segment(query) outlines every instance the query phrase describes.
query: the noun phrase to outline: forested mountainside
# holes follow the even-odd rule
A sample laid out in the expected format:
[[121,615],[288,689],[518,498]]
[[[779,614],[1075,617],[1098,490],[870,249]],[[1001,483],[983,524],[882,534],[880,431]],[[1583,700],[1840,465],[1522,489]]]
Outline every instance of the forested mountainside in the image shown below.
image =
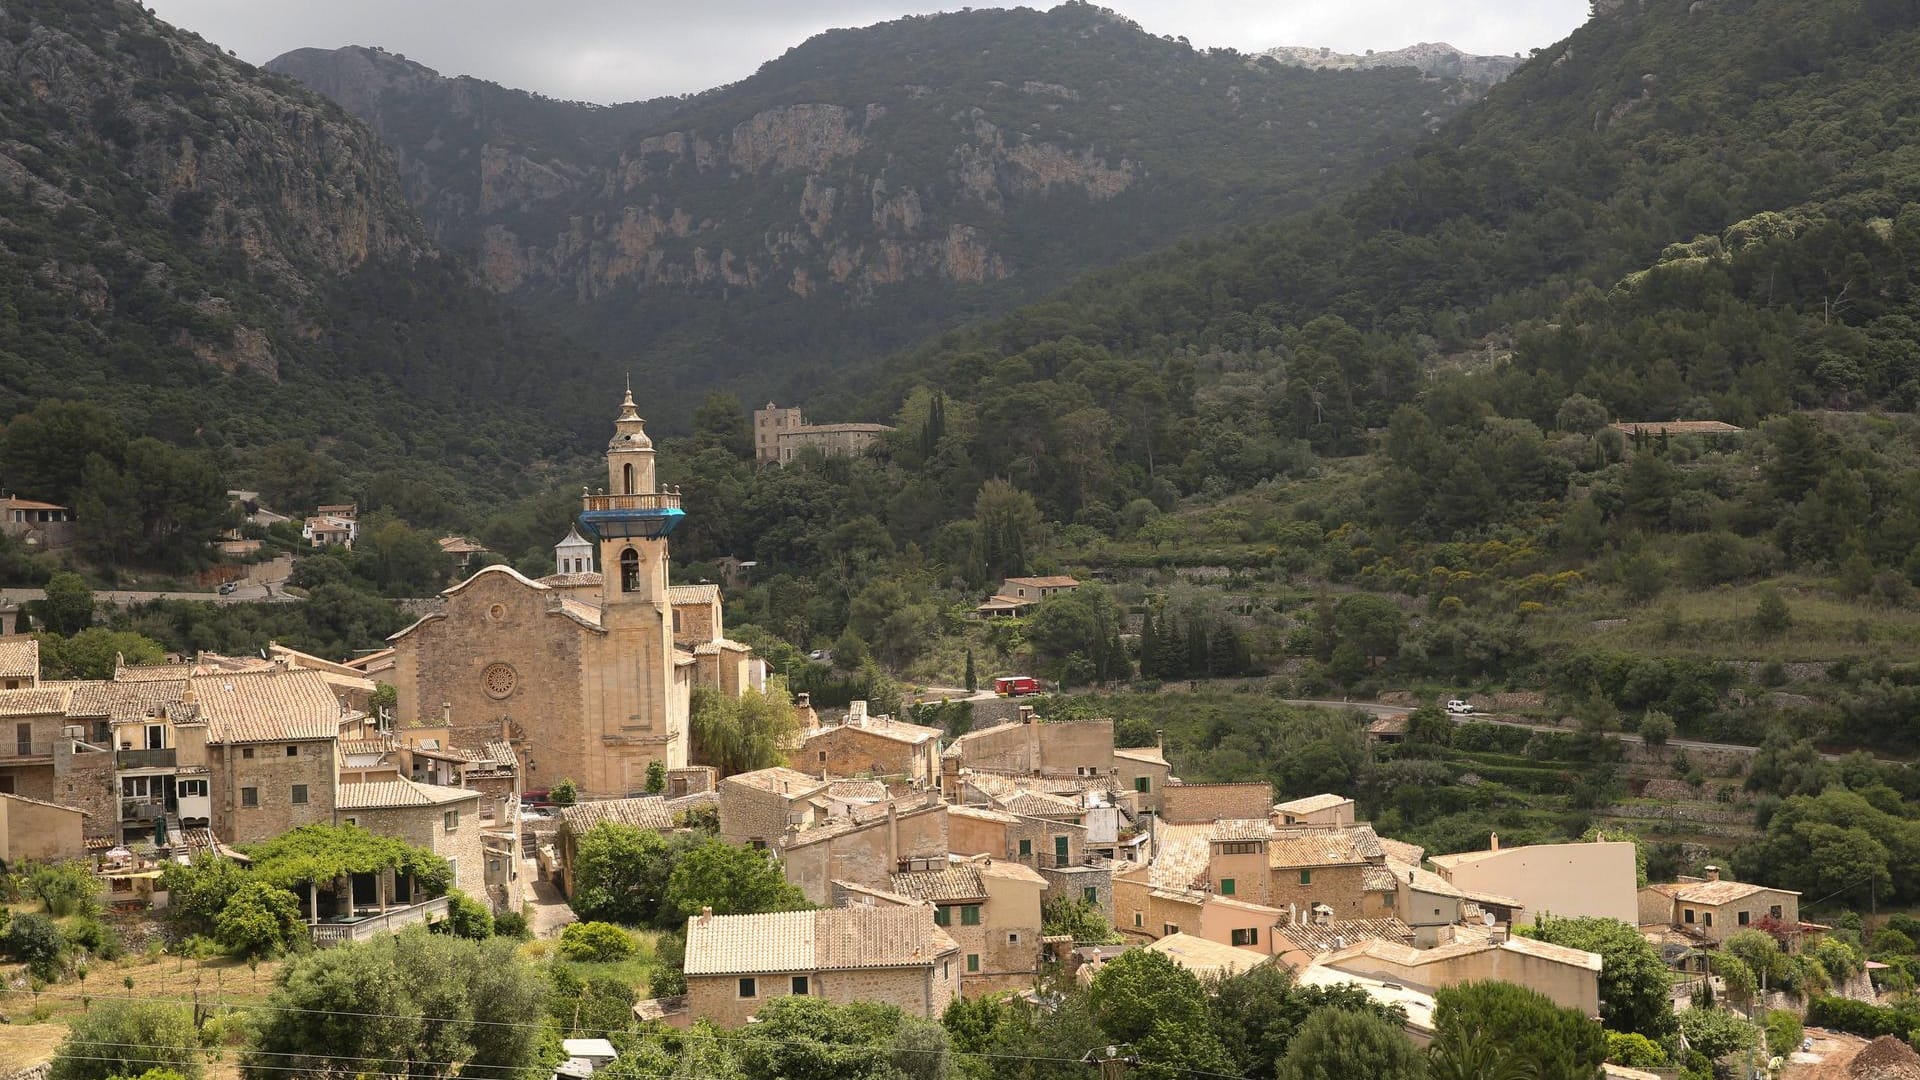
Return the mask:
[[[267,75],[123,0],[9,0],[0,7],[0,417],[50,399],[87,399],[113,412],[135,436],[151,435],[202,456],[235,484],[258,478],[267,448],[283,443],[325,452],[360,480],[383,471],[453,495],[510,485],[532,459],[573,451],[574,424],[545,388],[582,370],[584,354],[517,315],[429,239],[376,135],[335,105],[288,79]],[[77,492],[41,488],[48,478],[16,475],[6,481],[30,495],[67,501]]]
[[717,382],[758,394],[808,386],[854,356],[888,352],[966,317],[1037,297],[1081,272],[1181,236],[1305,206],[1351,189],[1476,95],[1474,86],[1405,69],[1321,74],[1156,37],[1103,9],[1071,2],[1051,10],[976,10],[819,34],[740,82],[687,99],[609,108],[554,102],[469,79],[441,78],[398,57],[368,49],[293,52],[268,65],[321,89],[373,124],[396,151],[411,196],[436,236],[473,255],[488,284],[555,312],[618,360],[648,374],[672,411]]
[[1506,78],[1524,62],[1518,54],[1510,56],[1480,55],[1465,53],[1448,44],[1422,42],[1405,48],[1359,54],[1341,53],[1325,47],[1279,46],[1261,51],[1258,55],[1292,66],[1332,70],[1362,70],[1386,67],[1411,67],[1431,76],[1460,79],[1489,86]]

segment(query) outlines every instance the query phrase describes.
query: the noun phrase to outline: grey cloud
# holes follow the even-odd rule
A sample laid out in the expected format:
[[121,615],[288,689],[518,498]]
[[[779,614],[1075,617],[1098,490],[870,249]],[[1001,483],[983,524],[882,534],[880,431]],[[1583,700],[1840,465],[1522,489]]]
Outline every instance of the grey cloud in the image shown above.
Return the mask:
[[[293,48],[379,45],[450,74],[466,74],[563,98],[610,102],[697,91],[747,77],[762,63],[819,31],[958,7],[953,3],[870,0],[543,0],[147,0],[160,16],[258,63]],[[1107,0],[1110,6],[1155,33],[1187,37],[1195,46],[1228,46],[1251,51],[1281,44],[1323,46],[1354,52],[1443,40],[1470,52],[1506,53],[1544,46],[1570,33],[1586,16],[1586,0],[1311,0]]]

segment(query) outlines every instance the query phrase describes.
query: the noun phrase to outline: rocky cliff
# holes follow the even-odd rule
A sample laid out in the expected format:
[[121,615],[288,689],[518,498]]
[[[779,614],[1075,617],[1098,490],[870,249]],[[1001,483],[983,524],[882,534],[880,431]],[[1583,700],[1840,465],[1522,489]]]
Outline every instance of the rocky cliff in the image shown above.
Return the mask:
[[767,64],[747,80],[694,97],[603,108],[555,101],[469,79],[447,78],[379,49],[301,50],[270,62],[372,123],[394,148],[411,197],[436,237],[470,254],[489,285],[560,312],[600,345],[657,363],[663,353],[697,379],[712,371],[714,351],[752,350],[805,364],[830,363],[833,350],[891,348],[961,315],[1031,297],[1081,272],[1178,237],[1345,191],[1477,95],[1470,84],[1402,69],[1328,75],[1155,37],[1102,9],[1075,2],[1047,11],[968,11],[821,34]]
[[1478,55],[1465,53],[1448,44],[1423,42],[1397,50],[1359,54],[1340,53],[1324,47],[1281,46],[1265,50],[1259,54],[1290,66],[1339,71],[1401,67],[1412,68],[1430,76],[1460,79],[1486,88],[1505,79],[1525,61],[1520,55]]

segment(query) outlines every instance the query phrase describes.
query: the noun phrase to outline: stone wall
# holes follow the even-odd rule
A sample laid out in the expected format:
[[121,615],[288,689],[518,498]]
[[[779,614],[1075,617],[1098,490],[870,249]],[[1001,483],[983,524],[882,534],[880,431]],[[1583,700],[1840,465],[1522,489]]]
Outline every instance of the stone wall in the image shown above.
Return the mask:
[[944,861],[949,851],[946,808],[943,803],[899,812],[891,821],[883,816],[857,827],[825,826],[816,834],[801,833],[781,854],[785,877],[817,905],[831,901],[833,880],[843,880],[870,887],[889,888],[892,875],[908,860]]
[[1105,866],[1078,866],[1063,868],[1040,868],[1038,872],[1048,882],[1043,897],[1043,903],[1062,897],[1078,900],[1086,898],[1085,890],[1093,889],[1092,900],[1110,920],[1114,914],[1114,880],[1112,870]]
[[824,729],[807,740],[803,749],[795,755],[801,767],[816,773],[823,771],[837,777],[916,777],[930,783],[935,779],[924,770],[924,748],[844,724]]
[[1206,823],[1224,819],[1266,819],[1273,803],[1273,793],[1270,783],[1169,784],[1160,791],[1161,819],[1168,824],[1189,824]]
[[[455,871],[453,885],[472,898],[483,901],[488,896],[485,880],[485,855],[481,837],[482,829],[477,811],[479,800],[467,800],[456,804],[340,811],[337,816],[341,822],[351,819],[361,827],[378,835],[393,837],[432,851],[454,862]],[[449,811],[459,811],[457,827],[450,833],[445,828],[445,814]]]
[[1310,911],[1314,904],[1324,904],[1331,908],[1335,919],[1380,917],[1384,912],[1377,910],[1368,910],[1365,902],[1368,895],[1364,890],[1364,871],[1360,865],[1310,868],[1311,883],[1300,884],[1298,868],[1276,868],[1272,870],[1267,897],[1263,902],[1266,906],[1285,910],[1292,904],[1300,911]]
[[[266,840],[305,824],[332,824],[337,775],[334,740],[291,743],[262,743],[243,746],[223,745],[210,748],[213,829],[225,843],[242,844]],[[247,787],[257,792],[257,806],[242,805]],[[293,802],[295,785],[305,785],[305,803]]]
[[[963,965],[955,954],[945,954],[928,965],[914,967],[807,973],[809,993],[837,1004],[868,1001],[894,1005],[910,1016],[937,1020],[960,991]],[[765,1004],[791,994],[794,972],[754,975],[756,993],[752,999],[738,996],[740,975],[698,976],[688,978],[689,1011],[694,1020],[708,1020],[722,1027],[740,1027]]]
[[727,779],[720,781],[719,834],[722,839],[735,844],[757,842],[775,848],[784,842],[792,802],[787,795]]
[[109,837],[118,842],[121,838],[119,830],[120,805],[114,755],[110,750],[73,752],[71,741],[63,741],[56,749],[56,792],[50,801],[79,808],[87,814],[83,827],[85,836]]

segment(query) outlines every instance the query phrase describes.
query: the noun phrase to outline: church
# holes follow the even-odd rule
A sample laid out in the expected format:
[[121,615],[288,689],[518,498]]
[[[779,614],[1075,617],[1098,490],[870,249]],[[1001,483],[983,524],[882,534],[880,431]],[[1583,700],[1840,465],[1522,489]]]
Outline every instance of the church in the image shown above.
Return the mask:
[[673,770],[689,765],[689,715],[693,687],[706,686],[733,697],[765,686],[766,667],[746,646],[725,637],[719,588],[712,584],[669,585],[668,538],[684,517],[679,492],[656,490],[654,450],[629,389],[606,453],[607,493],[585,495],[578,525],[556,547],[556,573],[535,581],[506,566],[489,566],[443,592],[444,607],[390,637],[400,722],[448,728],[455,747],[476,751],[505,736],[518,754],[525,788],[540,790],[570,777],[587,797],[612,797],[641,792],[653,761]]

